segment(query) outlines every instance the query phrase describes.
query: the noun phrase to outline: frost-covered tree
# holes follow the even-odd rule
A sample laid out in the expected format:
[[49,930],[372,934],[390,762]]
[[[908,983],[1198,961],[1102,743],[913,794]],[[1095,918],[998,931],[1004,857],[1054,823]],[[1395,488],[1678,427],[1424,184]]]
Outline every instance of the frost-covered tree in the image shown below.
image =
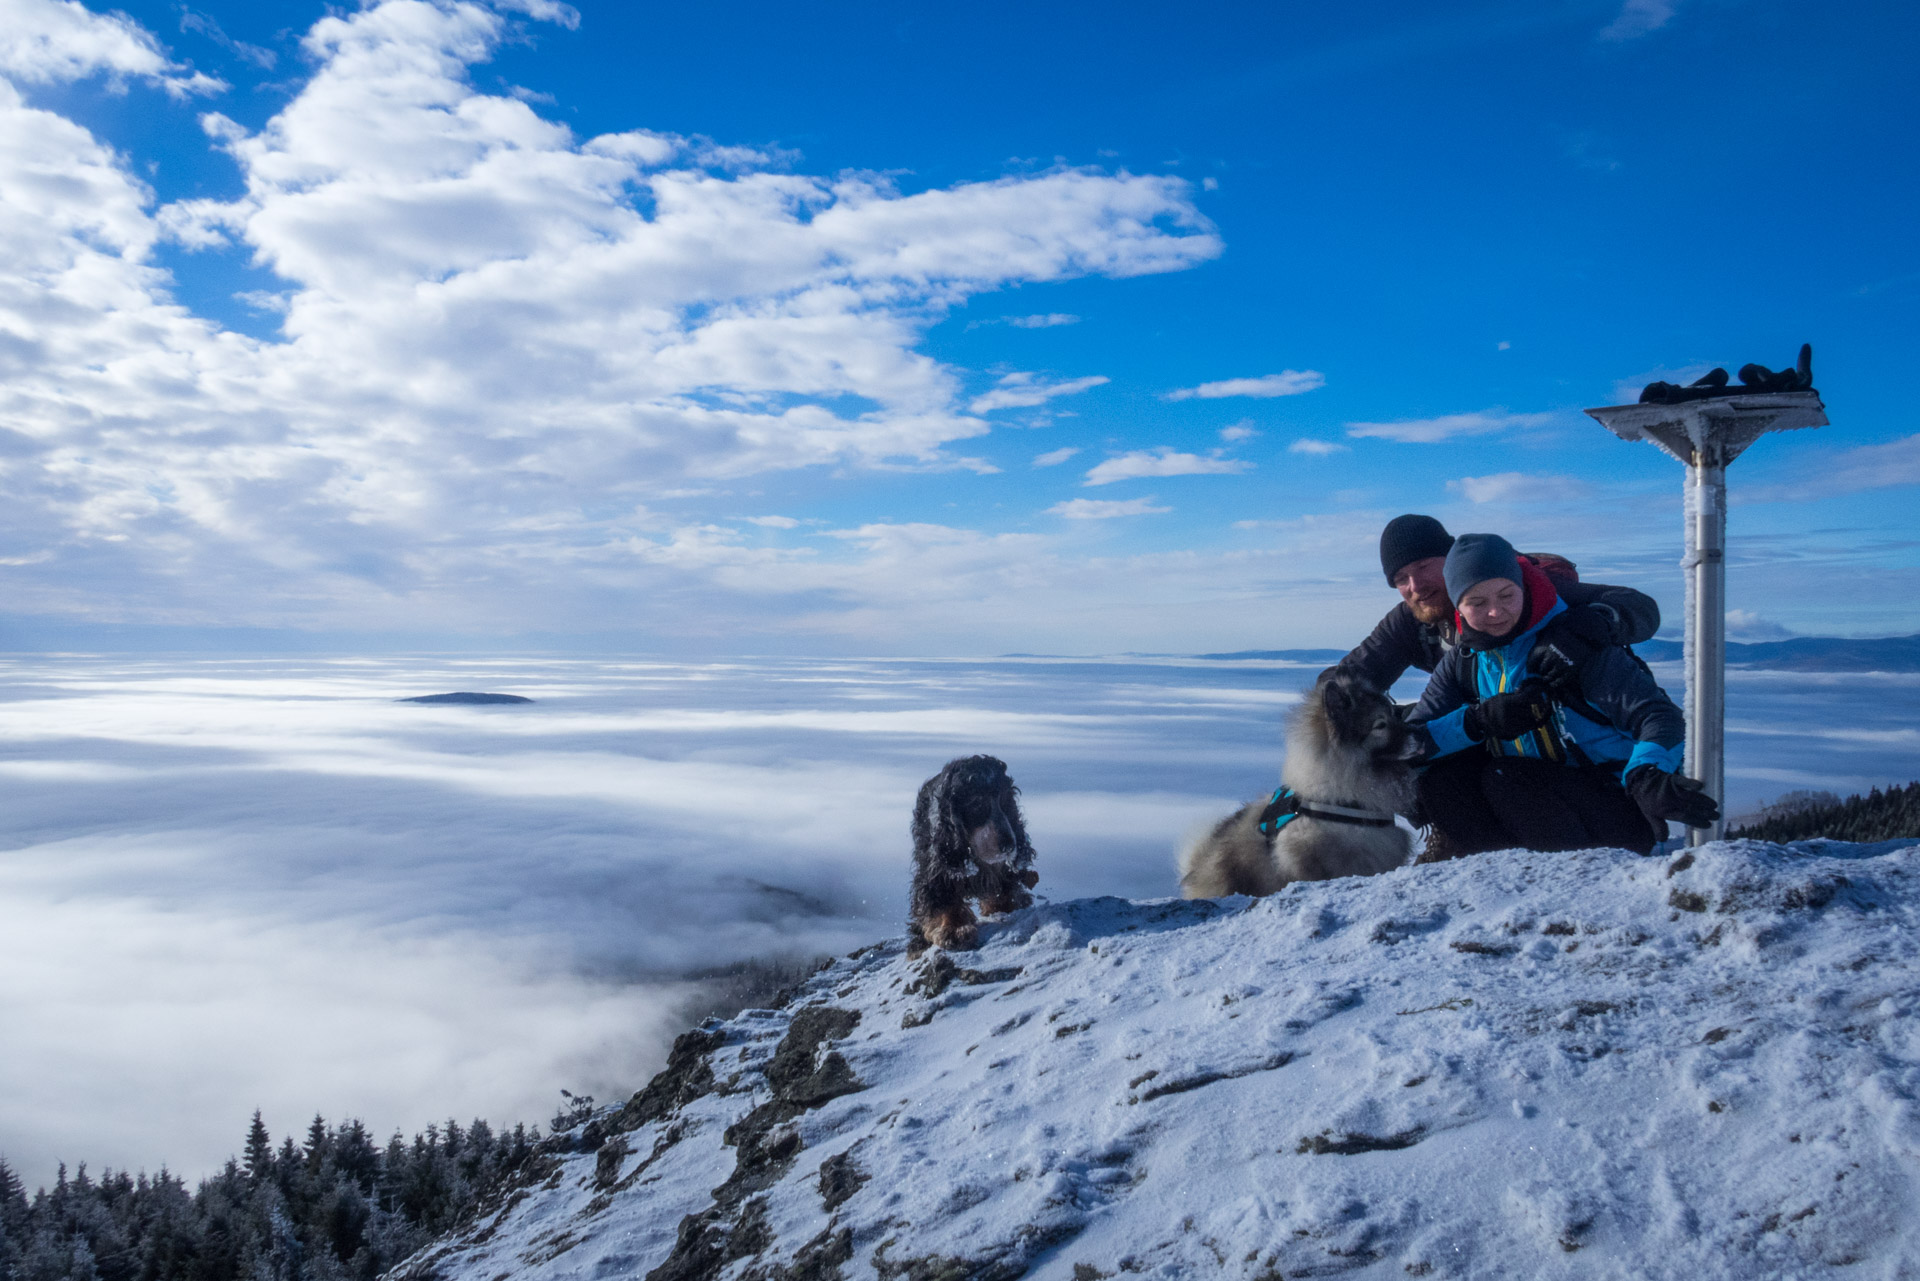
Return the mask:
[[272,1148],[270,1136],[263,1122],[261,1113],[257,1108],[253,1114],[244,1149],[244,1162],[248,1178],[256,1184],[272,1174]]
[[332,1128],[316,1115],[301,1145],[286,1137],[277,1150],[259,1113],[254,1113],[240,1159],[231,1159],[193,1192],[165,1169],[153,1177],[107,1171],[96,1181],[82,1164],[71,1177],[61,1164],[54,1185],[29,1197],[17,1176],[0,1161],[0,1281],[372,1281],[433,1237],[457,1225],[533,1160],[540,1132],[520,1126],[497,1134],[484,1121],[434,1126],[409,1141],[398,1133],[382,1150],[357,1119]]
[[1883,792],[1876,787],[1865,796],[1854,795],[1842,801],[1828,793],[1791,792],[1762,811],[1760,817],[1730,834],[1737,837],[1779,842],[1820,838],[1860,842],[1920,837],[1920,781]]

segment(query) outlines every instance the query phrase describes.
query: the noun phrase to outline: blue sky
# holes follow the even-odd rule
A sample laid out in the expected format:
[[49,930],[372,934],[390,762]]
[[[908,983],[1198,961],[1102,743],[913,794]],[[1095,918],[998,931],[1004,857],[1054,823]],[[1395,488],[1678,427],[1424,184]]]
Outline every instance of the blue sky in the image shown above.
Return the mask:
[[1907,408],[1920,274],[1912,228],[1915,12],[1906,7],[1650,0],[1588,4],[1016,6],[480,4],[126,4],[115,13],[47,0],[0,0],[7,150],[0,162],[1,565],[9,590],[0,643],[569,644],[675,650],[928,653],[1174,651],[1351,644],[1391,603],[1373,553],[1380,524],[1407,509],[1572,556],[1589,576],[1644,586],[1678,619],[1679,468],[1649,447],[1616,442],[1578,411],[1714,365],[1784,364],[1809,340],[1833,427],[1763,440],[1734,470],[1733,634],[1920,631],[1919,435]]

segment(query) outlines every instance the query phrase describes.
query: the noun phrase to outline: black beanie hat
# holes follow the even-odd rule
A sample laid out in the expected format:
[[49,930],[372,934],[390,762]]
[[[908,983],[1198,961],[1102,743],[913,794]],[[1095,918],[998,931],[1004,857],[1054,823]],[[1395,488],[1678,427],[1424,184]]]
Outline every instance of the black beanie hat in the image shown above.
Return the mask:
[[1446,560],[1444,575],[1449,596],[1457,603],[1466,592],[1478,583],[1499,578],[1525,586],[1517,555],[1511,544],[1501,536],[1490,534],[1464,534],[1457,539]]
[[1380,547],[1382,568],[1390,585],[1398,572],[1411,562],[1432,557],[1445,557],[1455,541],[1437,519],[1427,515],[1407,514],[1395,518],[1387,524],[1381,536]]

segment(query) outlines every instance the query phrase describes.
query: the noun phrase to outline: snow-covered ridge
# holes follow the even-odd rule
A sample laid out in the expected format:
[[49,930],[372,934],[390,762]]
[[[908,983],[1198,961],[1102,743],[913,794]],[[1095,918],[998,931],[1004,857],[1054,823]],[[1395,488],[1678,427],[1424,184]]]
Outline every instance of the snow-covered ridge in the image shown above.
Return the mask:
[[1087,900],[1039,906],[990,925],[978,953],[908,959],[895,939],[825,968],[782,1011],[755,1010],[684,1035],[667,1070],[627,1104],[596,1114],[536,1187],[400,1270],[411,1278],[871,1278],[1436,1276],[1794,1277],[1848,1264],[1846,1276],[1920,1276],[1920,966],[1920,845],[1727,842],[1668,857],[1510,852],[1221,902]]

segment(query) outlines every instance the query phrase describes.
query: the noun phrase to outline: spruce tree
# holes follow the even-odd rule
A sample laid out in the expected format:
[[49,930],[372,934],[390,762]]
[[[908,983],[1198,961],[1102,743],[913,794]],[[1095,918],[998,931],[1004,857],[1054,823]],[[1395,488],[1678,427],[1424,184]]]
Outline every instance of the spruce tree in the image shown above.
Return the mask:
[[272,1149],[270,1136],[263,1122],[261,1113],[257,1108],[253,1114],[244,1149],[245,1168],[249,1180],[257,1184],[272,1174]]
[[4,1158],[0,1158],[0,1281],[17,1281],[21,1248],[27,1225],[29,1210],[24,1187],[11,1170]]
[[304,1149],[305,1159],[310,1169],[317,1169],[323,1160],[331,1150],[330,1136],[323,1118],[317,1111],[308,1130],[307,1140]]

